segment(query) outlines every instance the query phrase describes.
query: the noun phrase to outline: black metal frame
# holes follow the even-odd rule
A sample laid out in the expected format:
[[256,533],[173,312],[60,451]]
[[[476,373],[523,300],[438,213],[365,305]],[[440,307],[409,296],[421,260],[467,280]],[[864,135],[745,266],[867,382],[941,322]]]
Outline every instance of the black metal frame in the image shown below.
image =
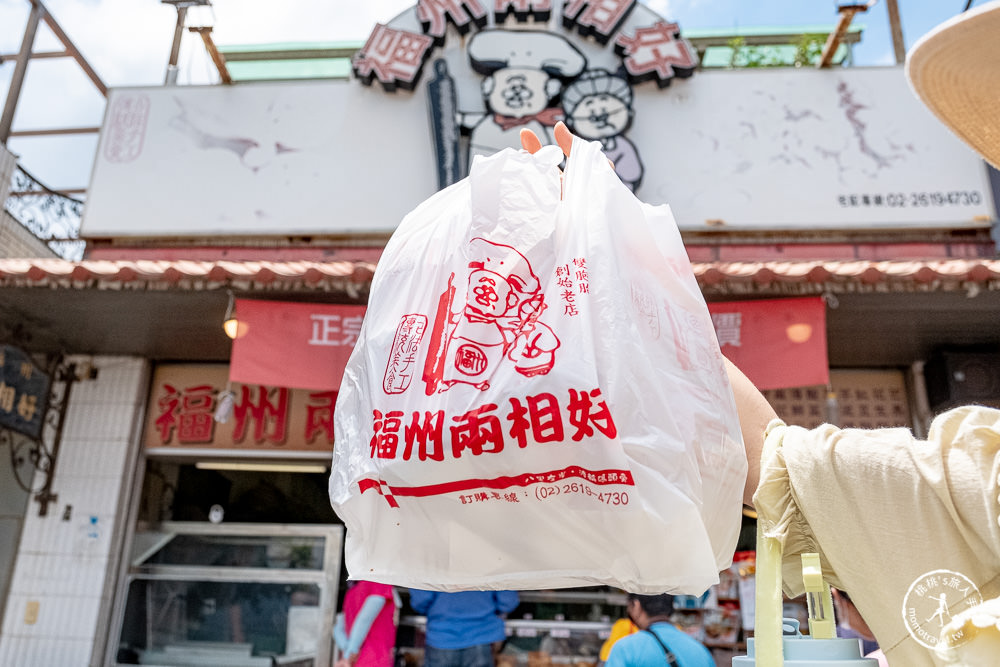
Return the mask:
[[[68,362],[59,354],[49,363],[49,372],[52,382],[42,422],[41,433],[37,439],[0,428],[0,445],[9,445],[12,472],[18,486],[27,493],[32,494],[39,505],[39,516],[47,516],[49,503],[57,501],[58,495],[51,491],[72,385],[77,381],[75,364]],[[22,479],[20,472],[25,463],[31,463],[31,479]],[[41,484],[36,484],[37,472],[41,472]]]
[[79,237],[79,233],[84,202],[54,191],[49,188],[20,166],[16,167],[11,178],[11,194],[3,204],[9,214],[36,237],[47,244],[51,250],[64,259],[73,261],[81,259],[85,244]]

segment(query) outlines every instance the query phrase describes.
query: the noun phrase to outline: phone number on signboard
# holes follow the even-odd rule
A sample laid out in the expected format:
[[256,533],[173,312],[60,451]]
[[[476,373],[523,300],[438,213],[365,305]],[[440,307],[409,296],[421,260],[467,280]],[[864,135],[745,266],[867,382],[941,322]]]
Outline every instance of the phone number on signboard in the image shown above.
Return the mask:
[[610,505],[627,505],[629,501],[629,497],[627,492],[619,492],[597,491],[585,484],[577,483],[568,483],[563,485],[541,486],[536,487],[535,494],[538,499],[543,500],[547,498],[565,494],[581,494],[595,498],[600,502]]
[[973,206],[980,205],[983,201],[982,194],[978,191],[951,191],[947,192],[923,192],[876,194],[866,193],[838,195],[838,203],[843,207],[890,207],[894,208],[911,207],[962,206]]

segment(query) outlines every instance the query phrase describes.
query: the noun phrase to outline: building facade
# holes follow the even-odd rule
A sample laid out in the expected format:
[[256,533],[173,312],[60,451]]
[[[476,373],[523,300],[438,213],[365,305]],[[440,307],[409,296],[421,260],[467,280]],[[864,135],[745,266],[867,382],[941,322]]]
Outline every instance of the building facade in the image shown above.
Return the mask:
[[[524,11],[453,14],[422,14],[417,6],[375,30],[355,57],[350,80],[275,82],[189,88],[125,88],[111,91],[83,224],[88,253],[80,262],[51,258],[26,248],[0,261],[1,343],[28,352],[53,386],[41,437],[4,436],[13,456],[10,474],[30,478],[9,503],[14,537],[0,644],[0,663],[14,665],[105,665],[170,660],[212,642],[249,664],[330,664],[329,633],[339,591],[341,529],[316,485],[333,449],[330,390],[302,390],[231,379],[233,344],[221,328],[236,300],[363,308],[384,244],[402,217],[435,192],[464,178],[473,157],[519,144],[518,131],[527,126],[548,142],[552,119],[562,117],[580,137],[602,143],[622,181],[643,201],[672,207],[697,280],[727,338],[723,351],[764,367],[778,365],[763,347],[756,347],[747,304],[761,302],[765,326],[797,313],[793,298],[821,302],[825,382],[791,384],[782,372],[764,388],[783,416],[804,426],[831,420],[846,426],[907,425],[922,434],[934,412],[958,403],[1000,401],[1000,266],[996,246],[996,174],[910,97],[901,68],[697,71],[697,56],[676,25],[641,5],[623,2],[606,15],[534,2]],[[281,627],[237,633],[236,622],[255,612],[248,600],[267,600],[280,607]]]

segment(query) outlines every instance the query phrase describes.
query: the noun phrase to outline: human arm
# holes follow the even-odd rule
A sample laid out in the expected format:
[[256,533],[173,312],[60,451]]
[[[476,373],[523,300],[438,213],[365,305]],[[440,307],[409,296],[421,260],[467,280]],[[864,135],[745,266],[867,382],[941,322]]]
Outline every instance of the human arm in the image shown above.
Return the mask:
[[348,642],[348,638],[345,627],[345,619],[343,613],[339,613],[336,617],[335,625],[333,631],[335,644],[342,652],[346,654],[346,649]]
[[[938,574],[946,570],[965,590],[947,589],[949,604],[957,609],[964,595],[995,597],[1000,593],[1000,531],[996,530],[1000,509],[997,480],[1000,475],[1000,411],[968,406],[937,415],[925,440],[916,440],[909,428],[841,429],[828,424],[812,429],[779,426],[768,436],[766,460],[762,462],[756,504],[759,525],[784,546],[782,555],[784,591],[792,597],[802,594],[801,552],[819,552],[826,580],[849,594],[892,664],[930,666],[927,648],[917,642],[917,630],[936,636],[940,629],[930,610],[922,611],[916,590],[931,587]],[[899,612],[905,602],[919,613],[917,622]],[[927,591],[923,598],[935,600]]]
[[427,591],[416,589],[410,589],[410,598],[409,603],[415,612],[425,615],[437,597],[438,593],[431,591]]
[[515,609],[519,603],[519,594],[515,591],[496,591],[493,595],[495,603],[498,613],[505,614]]
[[732,362],[724,358],[724,363],[736,404],[748,465],[748,471],[744,491],[744,504],[752,506],[754,494],[758,485],[760,474],[760,460],[766,428],[771,421],[777,417],[776,413],[761,393],[752,383]]
[[368,595],[354,620],[344,650],[344,654],[349,660],[356,656],[364,642],[373,623],[385,604],[386,598],[379,595]]

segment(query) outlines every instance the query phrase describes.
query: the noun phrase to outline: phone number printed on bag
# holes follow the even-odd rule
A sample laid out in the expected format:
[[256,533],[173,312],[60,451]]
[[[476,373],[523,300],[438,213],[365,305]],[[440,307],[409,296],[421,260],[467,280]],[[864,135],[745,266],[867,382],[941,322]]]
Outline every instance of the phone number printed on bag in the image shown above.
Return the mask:
[[[390,507],[399,508],[398,497],[425,497],[455,494],[463,505],[476,503],[501,501],[511,503],[519,503],[518,492],[509,492],[507,489],[537,485],[532,493],[537,499],[542,500],[564,494],[584,494],[608,505],[628,505],[629,497],[625,491],[596,491],[592,486],[634,486],[634,479],[630,471],[622,469],[590,470],[579,466],[569,466],[562,469],[539,473],[527,473],[485,479],[481,478],[459,479],[441,483],[421,486],[400,486],[390,485],[383,480],[368,478],[358,481],[360,492],[373,490],[383,496]],[[568,478],[578,478],[588,483],[564,482]],[[528,489],[519,492],[530,498]]]
[[560,485],[544,486],[535,487],[535,497],[540,500],[567,494],[580,494],[595,498],[599,502],[609,505],[627,505],[629,501],[628,493],[616,491],[600,491],[581,483],[573,482]]
[[[569,440],[577,442],[598,432],[609,438],[617,437],[617,430],[606,402],[601,399],[601,389],[585,390],[569,389],[566,405],[561,406],[557,397],[547,392],[522,398],[510,396],[508,409],[503,417],[510,425],[505,431],[496,403],[488,403],[449,420],[455,424],[448,427],[450,457],[456,459],[468,454],[473,456],[504,451],[508,436],[520,448],[528,447],[529,435],[535,443],[562,442]],[[386,411],[374,410],[370,454],[371,459],[395,459],[410,460],[415,452],[419,460],[443,461],[445,457],[445,411],[413,411],[409,414],[408,423],[404,424],[405,413],[400,410]]]

